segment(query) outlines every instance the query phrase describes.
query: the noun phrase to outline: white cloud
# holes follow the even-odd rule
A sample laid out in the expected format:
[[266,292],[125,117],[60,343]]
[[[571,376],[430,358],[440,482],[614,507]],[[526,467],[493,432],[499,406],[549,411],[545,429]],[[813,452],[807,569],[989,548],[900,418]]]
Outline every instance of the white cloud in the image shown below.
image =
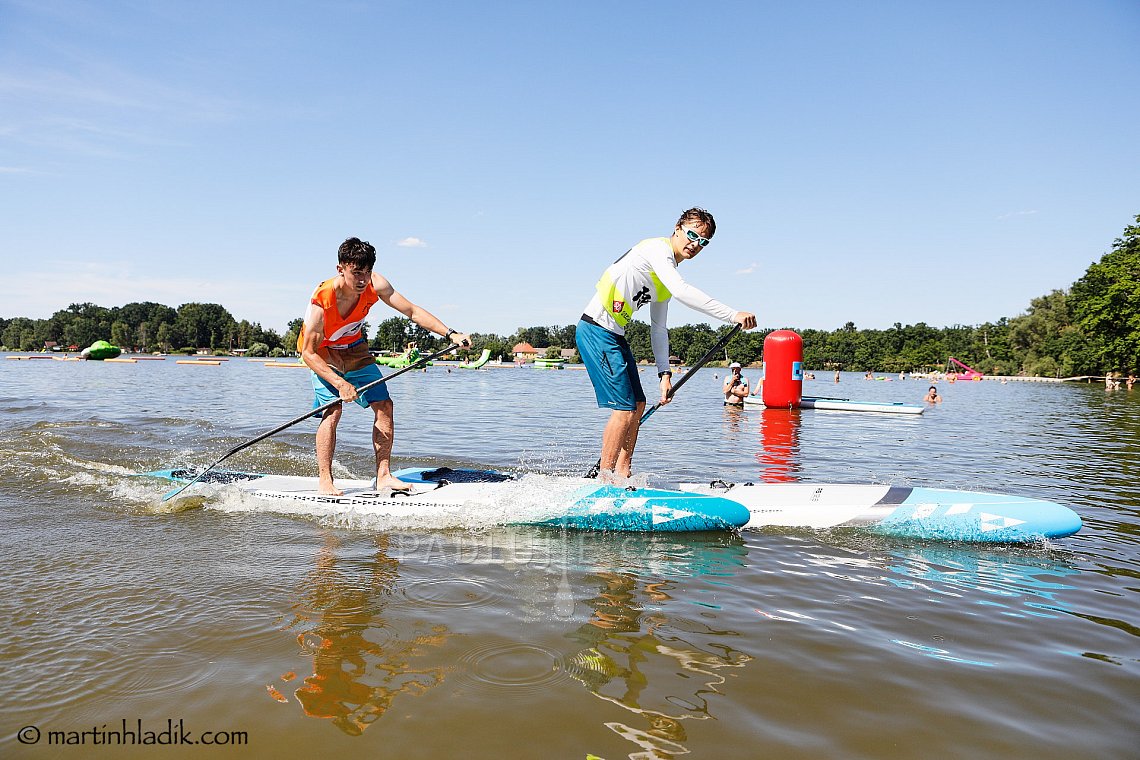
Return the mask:
[[396,242],[396,245],[400,247],[411,248],[424,248],[428,247],[427,243],[421,239],[416,237],[407,237]]
[[736,271],[735,274],[751,274],[755,272],[758,267],[758,263],[754,262],[747,267]]
[[1012,217],[1021,216],[1026,216],[1038,214],[1038,210],[1024,210],[1022,211],[1012,212],[1001,215],[996,218],[999,220],[1004,220]]

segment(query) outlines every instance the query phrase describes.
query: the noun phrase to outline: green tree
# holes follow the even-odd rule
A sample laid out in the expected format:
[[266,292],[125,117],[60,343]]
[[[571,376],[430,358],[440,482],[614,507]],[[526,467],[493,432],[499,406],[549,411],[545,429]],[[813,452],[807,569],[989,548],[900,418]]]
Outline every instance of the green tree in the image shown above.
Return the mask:
[[159,349],[164,352],[170,352],[172,344],[171,342],[173,330],[172,324],[167,322],[162,322],[159,326],[156,335],[156,342]]
[[257,342],[263,343],[272,348],[281,346],[282,342],[282,338],[275,330],[267,328],[263,328],[260,323],[254,322],[250,332],[250,344]]
[[125,321],[117,320],[111,324],[110,342],[124,350],[128,350],[133,347],[131,337],[131,330]]
[[236,324],[235,341],[235,347],[240,348],[249,348],[253,342],[253,324],[244,319]]
[[545,348],[552,345],[550,334],[550,328],[543,326],[536,326],[534,327],[520,327],[515,333],[512,339],[514,343],[525,342],[529,343],[536,348]]
[[236,330],[236,321],[226,309],[218,304],[186,303],[179,307],[174,325],[183,345],[209,349],[229,348],[230,338]]
[[497,336],[491,336],[491,339],[485,340],[480,344],[477,344],[479,352],[485,349],[490,351],[490,355],[491,359],[496,360],[502,359],[506,361],[510,361],[512,344]]
[[[731,361],[737,361],[746,366],[762,359],[763,342],[770,330],[762,329],[751,332],[739,332],[732,338],[726,346],[728,357]],[[723,336],[725,330],[731,330],[733,326],[729,325],[717,329],[716,336],[718,340]]]
[[[1019,356],[1021,368],[1030,375],[1054,376],[1061,371],[1063,347],[1066,343],[1066,336],[1075,329],[1070,315],[1068,293],[1062,290],[1055,290],[1048,294],[1032,299],[1026,313],[1013,318],[1009,323],[1009,340],[1011,348]],[[1052,361],[1047,364],[1041,362],[1042,357],[1049,357]]]
[[1074,320],[1088,338],[1090,351],[1084,358],[1088,371],[1100,373],[1115,371],[1136,371],[1140,353],[1140,215],[1136,215],[1134,224],[1126,227],[1122,236],[1114,241],[1113,249],[1088,268],[1083,276],[1073,284],[1070,293],[1070,307]]
[[0,339],[0,343],[14,350],[29,351],[37,350],[43,346],[35,346],[35,321],[28,318],[18,317],[8,322]]
[[404,351],[407,343],[413,340],[413,324],[410,319],[403,317],[392,317],[381,322],[378,326],[374,336],[369,343],[371,350],[400,352]]
[[67,324],[62,337],[64,343],[68,345],[76,345],[81,349],[89,346],[97,340],[109,338],[109,328],[105,331],[101,328],[100,323],[92,318],[76,316]]
[[854,323],[849,321],[841,329],[831,332],[827,337],[824,352],[827,363],[838,368],[848,370],[856,370],[855,363],[855,354],[858,342],[858,332]]
[[[287,331],[280,341],[280,346],[283,352],[294,353],[296,349],[303,325],[303,318],[297,318],[288,322],[288,327]],[[370,346],[375,350],[375,341]]]
[[575,347],[576,327],[575,323],[562,327],[550,327],[550,333],[551,339],[554,344],[562,348],[571,348]]
[[625,337],[630,346],[632,353],[637,361],[653,361],[650,326],[646,323],[638,320],[631,320],[626,327]]

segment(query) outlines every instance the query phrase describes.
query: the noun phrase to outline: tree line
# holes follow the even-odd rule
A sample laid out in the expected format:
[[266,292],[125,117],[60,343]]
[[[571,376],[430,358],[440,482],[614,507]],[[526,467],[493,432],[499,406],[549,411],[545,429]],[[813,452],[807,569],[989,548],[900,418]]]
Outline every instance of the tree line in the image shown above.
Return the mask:
[[[1025,314],[973,326],[934,327],[923,323],[880,329],[858,329],[852,321],[833,331],[794,328],[804,340],[805,366],[810,368],[892,372],[940,369],[952,355],[985,374],[1054,376],[1097,375],[1140,371],[1140,218],[1138,214],[1114,245],[1069,288],[1033,298]],[[108,308],[89,303],[74,304],[45,320],[0,317],[0,347],[28,351],[40,350],[50,341],[62,347],[85,347],[100,339],[139,351],[245,350],[251,355],[286,355],[294,353],[302,319],[293,319],[283,335],[246,320],[238,321],[219,304],[186,303],[176,308],[148,302]],[[459,355],[469,359],[487,348],[494,357],[511,358],[514,345],[526,341],[542,353],[574,347],[574,325],[521,327],[509,336],[473,332],[473,346]],[[445,341],[399,316],[365,329],[372,350],[400,352],[412,341],[423,351],[442,349]],[[669,328],[671,354],[689,365],[704,355],[729,328],[697,324]],[[760,361],[767,329],[737,334],[727,346],[728,359],[748,364]],[[627,338],[638,361],[653,361],[649,325],[635,320],[627,328]]]
[[220,304],[187,303],[176,308],[152,302],[136,302],[120,307],[103,307],[92,303],[72,304],[66,309],[55,312],[49,319],[0,318],[0,345],[11,350],[39,351],[52,342],[63,350],[75,347],[81,350],[97,340],[107,340],[121,348],[144,352],[195,352],[201,347],[223,352],[247,348],[259,344],[284,352],[283,337],[273,330],[247,320],[238,321]]

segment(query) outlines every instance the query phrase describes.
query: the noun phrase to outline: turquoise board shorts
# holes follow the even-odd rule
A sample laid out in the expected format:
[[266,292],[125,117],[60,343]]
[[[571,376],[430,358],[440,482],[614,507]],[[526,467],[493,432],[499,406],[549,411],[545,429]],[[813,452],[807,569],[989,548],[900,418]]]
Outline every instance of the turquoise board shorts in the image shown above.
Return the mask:
[[636,404],[646,400],[638,372],[636,361],[625,338],[585,320],[580,320],[576,327],[576,344],[594,388],[599,407],[627,411],[636,410]]
[[[326,381],[314,372],[310,372],[315,396],[313,404],[314,409],[340,398],[338,391]],[[379,379],[383,376],[378,366],[374,364],[356,370],[350,371],[342,376],[357,388]],[[366,408],[372,403],[386,401],[391,398],[385,384],[380,384],[365,391],[356,399],[356,403]]]

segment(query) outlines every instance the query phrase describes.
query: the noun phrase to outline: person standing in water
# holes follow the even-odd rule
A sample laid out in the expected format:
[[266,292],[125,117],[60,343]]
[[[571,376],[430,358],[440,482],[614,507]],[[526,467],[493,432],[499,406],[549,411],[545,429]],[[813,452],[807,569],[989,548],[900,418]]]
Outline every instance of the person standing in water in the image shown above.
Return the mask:
[[679,263],[695,258],[709,243],[717,228],[710,212],[700,208],[691,208],[682,213],[675,225],[671,236],[646,239],[638,243],[604,271],[576,328],[576,343],[594,389],[599,408],[610,408],[611,414],[603,433],[600,469],[600,478],[611,481],[631,476],[632,459],[646,397],[639,378],[636,361],[625,337],[625,330],[635,311],[646,305],[650,305],[651,343],[659,380],[660,404],[668,404],[672,389],[667,322],[668,302],[673,298],[702,313],[728,323],[736,322],[746,330],[756,327],[756,315],[727,307],[685,281],[677,271]]
[[[302,360],[310,368],[315,408],[338,399],[372,409],[374,417],[372,436],[376,467],[375,488],[406,492],[411,487],[391,475],[390,460],[393,442],[393,404],[385,383],[360,393],[356,389],[383,377],[362,333],[365,318],[374,304],[381,301],[423,328],[443,336],[457,345],[469,345],[469,337],[449,328],[431,313],[402,296],[384,276],[373,271],[377,254],[371,243],[350,237],[338,249],[337,276],[321,283],[311,296],[297,344]],[[337,427],[343,411],[343,403],[324,411],[316,435],[316,453],[320,493],[334,495],[344,493],[333,484],[332,469]]]
[[723,385],[724,405],[742,406],[745,398],[749,396],[749,384],[747,378],[742,375],[742,365],[738,362],[731,362],[730,367],[730,374],[726,377]]

